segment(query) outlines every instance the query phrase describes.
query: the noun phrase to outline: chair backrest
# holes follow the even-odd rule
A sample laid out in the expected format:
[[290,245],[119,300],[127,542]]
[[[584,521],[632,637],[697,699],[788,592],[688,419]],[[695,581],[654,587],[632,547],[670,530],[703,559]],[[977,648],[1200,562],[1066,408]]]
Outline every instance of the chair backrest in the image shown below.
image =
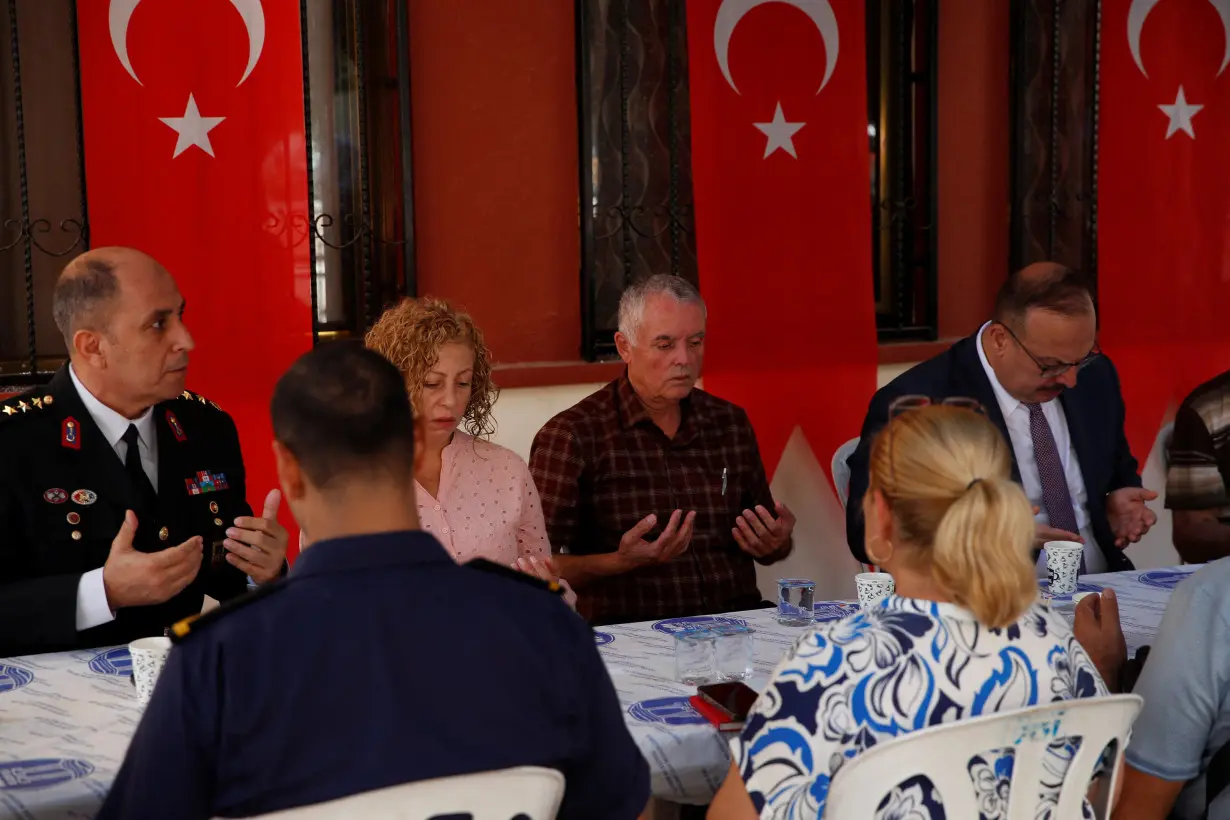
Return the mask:
[[967,763],[974,757],[1005,748],[1013,750],[1012,778],[1005,820],[1033,820],[1038,805],[1047,745],[1060,738],[1081,737],[1080,746],[1068,765],[1054,818],[1080,818],[1082,802],[1103,752],[1112,739],[1118,741],[1111,781],[1095,809],[1097,818],[1106,818],[1119,773],[1119,760],[1144,700],[1135,694],[1071,700],[934,726],[874,746],[845,765],[833,780],[826,801],[825,816],[840,818],[872,817],[893,787],[919,774],[928,778],[938,792],[947,817],[979,817],[979,809]]
[[254,820],[429,820],[446,817],[452,820],[512,820],[517,817],[532,820],[554,820],[563,797],[565,781],[561,773],[552,769],[533,767],[520,767],[503,770],[412,782],[349,796],[330,801],[262,815]]
[[831,470],[838,497],[844,510],[847,506],[849,494],[850,471],[846,463],[847,458],[856,450],[861,439],[857,437],[842,444],[836,451],[832,459]]

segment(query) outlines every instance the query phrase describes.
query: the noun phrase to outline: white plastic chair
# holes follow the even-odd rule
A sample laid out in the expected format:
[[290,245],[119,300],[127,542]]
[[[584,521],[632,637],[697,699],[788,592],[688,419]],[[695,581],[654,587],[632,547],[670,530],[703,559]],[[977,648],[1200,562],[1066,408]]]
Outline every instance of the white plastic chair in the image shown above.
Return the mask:
[[[1079,818],[1095,767],[1109,742],[1117,739],[1119,758],[1127,744],[1132,724],[1144,703],[1142,697],[1130,694],[1065,701],[935,726],[876,745],[846,764],[833,780],[827,798],[824,816],[834,818],[867,818],[875,816],[876,809],[893,787],[914,776],[925,775],[935,785],[948,817],[960,818],[979,817],[979,810],[967,765],[970,758],[998,749],[1013,748],[1014,761],[1006,820],[1033,820],[1039,799],[1043,761],[1048,744],[1060,738],[1079,736],[1083,739],[1066,772],[1054,818]],[[1121,764],[1116,758],[1108,789],[1100,790],[1094,816],[1107,819]]]
[[848,458],[857,448],[860,442],[860,438],[856,437],[842,444],[836,451],[832,459],[831,470],[838,497],[844,510],[847,506],[849,494],[849,486],[851,473],[846,462]]
[[509,820],[522,814],[532,820],[554,820],[563,797],[565,782],[563,775],[556,770],[536,767],[519,767],[510,769],[407,783],[353,795],[326,802],[261,815],[253,820],[429,820],[441,816],[468,814],[475,820]]

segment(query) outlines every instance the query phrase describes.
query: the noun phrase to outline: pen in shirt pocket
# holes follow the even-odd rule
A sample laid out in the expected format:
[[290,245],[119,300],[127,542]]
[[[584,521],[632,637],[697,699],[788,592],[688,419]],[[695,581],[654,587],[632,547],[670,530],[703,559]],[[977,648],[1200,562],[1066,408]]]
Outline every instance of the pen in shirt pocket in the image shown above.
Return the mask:
[[721,481],[721,495],[724,496],[726,492],[727,486],[728,471],[726,467],[724,467],[722,472]]

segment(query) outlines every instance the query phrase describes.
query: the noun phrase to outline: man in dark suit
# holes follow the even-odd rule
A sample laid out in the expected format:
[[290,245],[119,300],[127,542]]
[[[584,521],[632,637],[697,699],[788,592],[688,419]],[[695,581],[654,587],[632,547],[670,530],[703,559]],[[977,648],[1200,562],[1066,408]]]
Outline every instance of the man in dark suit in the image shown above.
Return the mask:
[[249,582],[267,583],[282,574],[288,533],[275,520],[281,494],[269,493],[262,518],[254,518],[246,502],[244,468],[236,429],[230,417],[208,399],[185,390],[184,380],[193,341],[182,320],[184,301],[172,277],[152,258],[131,249],[105,248],[90,251],[71,262],[57,283],[53,299],[54,317],[67,342],[70,361],[44,386],[0,404],[0,447],[5,463],[0,475],[0,657],[124,643],[139,637],[159,635],[174,622],[201,609],[205,593],[223,601],[243,593]]
[[1132,569],[1122,550],[1142,537],[1157,520],[1145,503],[1157,495],[1143,488],[1124,433],[1124,406],[1115,367],[1098,349],[1096,313],[1089,282],[1077,272],[1054,263],[1036,263],[1012,275],[998,293],[993,320],[940,355],[909,370],[874,395],[863,425],[859,446],[847,461],[851,474],[846,536],[854,556],[863,563],[875,563],[876,547],[865,545],[862,500],[868,484],[868,461],[874,436],[893,414],[923,403],[965,399],[976,401],[1013,446],[1014,476],[1037,509],[1036,547],[1053,540],[1081,541],[1085,546],[1083,561],[1086,573]]

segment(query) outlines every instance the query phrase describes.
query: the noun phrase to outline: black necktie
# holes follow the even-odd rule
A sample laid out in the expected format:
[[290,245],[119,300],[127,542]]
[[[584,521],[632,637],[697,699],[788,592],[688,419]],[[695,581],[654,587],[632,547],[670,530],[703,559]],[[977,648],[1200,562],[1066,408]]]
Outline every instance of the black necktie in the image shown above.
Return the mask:
[[128,445],[125,460],[125,467],[132,485],[144,503],[147,509],[152,510],[157,509],[157,494],[142,465],[140,454],[140,444],[138,431],[135,424],[130,424],[121,439]]

